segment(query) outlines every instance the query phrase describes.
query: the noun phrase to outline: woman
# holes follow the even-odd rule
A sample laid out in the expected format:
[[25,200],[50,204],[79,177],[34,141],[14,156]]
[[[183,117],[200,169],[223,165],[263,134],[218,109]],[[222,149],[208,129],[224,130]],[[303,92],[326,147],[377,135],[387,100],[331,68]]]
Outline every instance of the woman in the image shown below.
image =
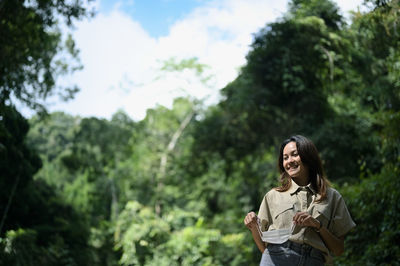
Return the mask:
[[[264,197],[259,209],[258,216],[253,212],[248,213],[244,220],[246,227],[250,229],[254,240],[259,249],[263,253],[260,265],[322,265],[333,262],[330,253],[337,256],[344,252],[344,235],[355,226],[353,222],[342,197],[335,189],[331,188],[323,172],[322,163],[315,145],[308,139],[299,135],[291,137],[283,142],[280,149],[279,160],[280,180],[281,186],[270,190]],[[260,231],[268,231],[294,228],[287,241],[281,244],[269,244],[262,241]]]

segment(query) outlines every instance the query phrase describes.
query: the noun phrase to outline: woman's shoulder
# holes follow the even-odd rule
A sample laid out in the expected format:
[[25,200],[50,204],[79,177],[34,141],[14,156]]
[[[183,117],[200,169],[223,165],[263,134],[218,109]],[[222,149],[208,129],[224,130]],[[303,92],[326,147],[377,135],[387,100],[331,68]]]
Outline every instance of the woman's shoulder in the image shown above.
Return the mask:
[[342,196],[339,191],[332,187],[328,187],[326,193],[327,191],[327,197],[333,200],[338,200],[342,198]]
[[268,201],[268,199],[272,200],[274,199],[281,198],[283,196],[284,192],[279,191],[278,188],[279,187],[277,187],[270,189],[265,195],[265,197]]
[[278,188],[279,187],[275,187],[271,189],[266,193],[266,197],[268,195],[272,195],[282,193],[277,190]]

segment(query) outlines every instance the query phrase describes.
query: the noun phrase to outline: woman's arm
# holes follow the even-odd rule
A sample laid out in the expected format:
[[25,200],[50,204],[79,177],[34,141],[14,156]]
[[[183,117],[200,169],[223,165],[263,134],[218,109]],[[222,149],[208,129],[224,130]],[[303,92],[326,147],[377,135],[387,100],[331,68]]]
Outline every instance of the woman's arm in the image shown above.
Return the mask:
[[257,221],[258,218],[254,212],[249,212],[246,216],[244,220],[244,223],[249,230],[251,231],[253,239],[261,253],[263,253],[266,247],[264,242],[261,239],[259,232]]
[[325,244],[332,253],[337,256],[341,255],[344,251],[344,236],[340,237],[337,237],[330,232],[327,228],[323,227],[321,223],[316,219],[311,216],[308,212],[300,212],[296,213],[293,219],[296,224],[301,226],[305,226],[312,227],[319,231],[319,233],[321,237]]
[[337,256],[341,255],[344,251],[344,236],[340,237],[337,237],[331,233],[328,229],[322,226],[319,231],[319,233],[324,242],[328,248],[330,250],[333,252],[335,256]]

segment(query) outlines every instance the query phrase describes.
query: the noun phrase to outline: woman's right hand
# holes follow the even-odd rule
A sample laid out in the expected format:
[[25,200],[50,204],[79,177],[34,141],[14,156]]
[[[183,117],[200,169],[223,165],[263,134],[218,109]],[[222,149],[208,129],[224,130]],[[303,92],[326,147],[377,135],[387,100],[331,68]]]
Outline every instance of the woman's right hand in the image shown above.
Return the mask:
[[244,220],[244,223],[247,228],[251,230],[256,229],[258,225],[257,222],[258,217],[257,216],[254,212],[249,212],[246,216]]

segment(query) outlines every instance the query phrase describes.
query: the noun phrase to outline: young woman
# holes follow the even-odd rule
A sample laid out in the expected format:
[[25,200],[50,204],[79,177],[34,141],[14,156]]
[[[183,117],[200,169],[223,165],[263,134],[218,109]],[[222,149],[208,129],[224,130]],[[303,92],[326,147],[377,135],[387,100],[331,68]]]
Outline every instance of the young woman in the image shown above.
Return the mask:
[[[344,252],[344,235],[355,226],[342,197],[339,192],[329,186],[329,183],[324,174],[320,157],[314,144],[308,139],[300,135],[296,135],[289,138],[282,143],[279,156],[280,186],[269,191],[264,197],[259,209],[258,216],[253,212],[248,213],[244,220],[246,227],[250,229],[254,240],[259,249],[263,253],[260,265],[301,265],[314,266],[332,262],[331,253],[337,256]],[[260,235],[260,231],[268,231],[292,228],[288,241],[281,244],[274,244],[263,242]]]

